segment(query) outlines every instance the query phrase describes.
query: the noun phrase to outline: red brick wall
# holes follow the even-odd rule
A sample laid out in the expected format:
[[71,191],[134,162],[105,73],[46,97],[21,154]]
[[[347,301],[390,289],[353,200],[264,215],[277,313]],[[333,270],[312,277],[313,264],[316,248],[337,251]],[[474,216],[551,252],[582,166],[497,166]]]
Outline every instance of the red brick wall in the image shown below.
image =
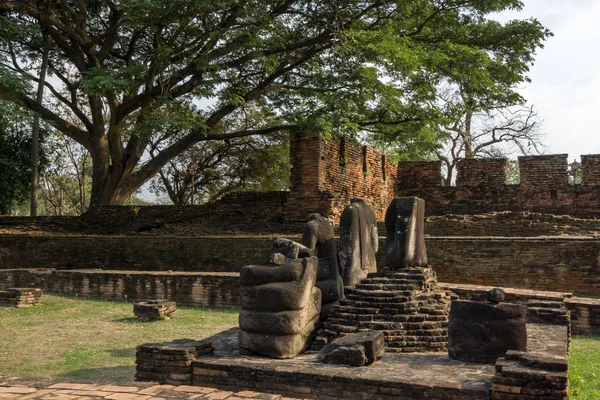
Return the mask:
[[484,185],[494,187],[505,185],[506,175],[507,159],[460,159],[457,165],[457,177],[456,182],[457,186],[473,186]]
[[318,192],[327,194],[331,199],[329,212],[337,224],[343,210],[350,202],[351,198],[360,197],[366,199],[375,209],[378,219],[382,219],[389,204],[394,196],[394,185],[397,172],[396,166],[384,158],[380,152],[372,148],[363,146],[352,140],[337,141],[329,140],[320,140],[319,179]]
[[600,155],[596,154],[597,155],[581,155],[581,165],[583,177],[582,178],[584,184],[589,185],[600,185]]
[[457,186],[441,187],[439,172],[441,168],[441,162],[401,162],[398,166],[396,196],[419,196],[426,201],[426,214],[431,215],[458,214],[479,214],[491,211],[530,211],[553,214],[560,214],[584,217],[600,217],[600,155],[582,156],[583,183],[575,185],[568,184],[567,155],[530,156],[519,157],[520,185],[505,185],[505,170],[506,160],[461,160],[458,165]]

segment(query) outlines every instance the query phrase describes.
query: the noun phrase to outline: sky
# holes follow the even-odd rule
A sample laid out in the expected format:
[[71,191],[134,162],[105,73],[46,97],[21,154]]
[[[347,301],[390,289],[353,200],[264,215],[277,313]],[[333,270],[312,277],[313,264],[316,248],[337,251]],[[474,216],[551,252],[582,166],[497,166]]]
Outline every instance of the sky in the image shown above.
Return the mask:
[[600,30],[598,24],[600,17],[600,0],[523,0],[525,6],[521,12],[505,12],[496,17],[501,21],[534,17],[554,33],[537,53],[535,63],[531,69],[529,75],[531,82],[524,85],[519,91],[537,111],[542,121],[541,132],[545,134],[543,141],[547,148],[546,154],[569,154],[569,161],[578,160],[581,154],[600,154]]

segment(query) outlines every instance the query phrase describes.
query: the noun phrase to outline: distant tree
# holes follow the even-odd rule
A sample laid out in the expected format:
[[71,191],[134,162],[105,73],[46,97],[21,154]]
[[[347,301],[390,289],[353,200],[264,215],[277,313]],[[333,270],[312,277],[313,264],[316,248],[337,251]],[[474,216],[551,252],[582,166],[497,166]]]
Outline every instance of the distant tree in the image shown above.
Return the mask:
[[[238,138],[222,142],[218,141],[202,142],[170,161],[151,182],[150,190],[158,196],[167,195],[172,203],[178,205],[207,203],[215,200],[226,194],[236,191],[260,191],[281,190],[288,189],[290,168],[289,157],[289,137],[286,133],[276,136]],[[156,155],[155,151],[151,149],[151,154]]]
[[[6,215],[14,212],[20,204],[28,199],[31,181],[30,159],[32,115],[17,112],[11,105],[0,101],[0,214]],[[40,155],[40,159],[42,170],[46,164],[46,157],[43,149]],[[46,129],[41,129],[42,142],[46,134]]]
[[[0,63],[0,97],[38,113],[42,119],[89,150],[93,164],[91,204],[120,204],[176,157],[201,142],[275,133],[292,129],[311,129],[328,135],[364,132],[395,138],[413,134],[439,113],[433,105],[441,67],[453,60],[472,56],[474,68],[501,57],[523,76],[531,62],[530,55],[550,33],[534,19],[501,24],[488,18],[491,13],[523,7],[519,0],[428,0],[416,1],[372,0],[318,1],[298,0],[214,1],[162,0],[114,0],[76,1],[0,0],[0,53],[6,57]],[[41,81],[37,73],[42,58],[44,33],[51,37],[49,72],[54,78],[46,81],[47,95],[42,106],[32,97],[32,84]],[[179,124],[180,138],[147,158],[152,142],[172,123]],[[257,109],[264,115],[262,122],[240,129],[232,122],[249,107]],[[72,111],[80,123],[70,123],[59,105]]]
[[506,183],[510,185],[515,184],[519,184],[520,182],[520,172],[518,160],[508,160],[507,170],[506,174],[507,180],[506,178]]
[[56,132],[48,138],[46,145],[49,162],[47,168],[41,175],[39,196],[41,201],[41,214],[52,215],[79,215],[87,210],[91,191],[91,157],[84,147],[58,132]]
[[438,145],[433,151],[438,159],[442,161],[446,174],[444,185],[451,185],[459,158],[499,158],[506,157],[517,150],[522,154],[541,154],[544,148],[541,135],[539,130],[540,122],[533,107],[523,108],[516,106],[483,111],[476,113],[472,111],[465,112],[462,118],[458,118],[449,124],[437,125]]

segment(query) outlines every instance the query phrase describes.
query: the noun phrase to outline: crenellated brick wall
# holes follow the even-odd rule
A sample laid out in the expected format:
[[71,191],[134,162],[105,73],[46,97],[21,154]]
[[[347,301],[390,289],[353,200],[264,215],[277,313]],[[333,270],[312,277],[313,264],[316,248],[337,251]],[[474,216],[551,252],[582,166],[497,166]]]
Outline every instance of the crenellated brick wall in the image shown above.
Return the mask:
[[457,175],[456,186],[442,186],[441,165],[440,161],[420,162],[401,162],[398,166],[396,196],[419,196],[427,202],[427,215],[462,214],[479,214],[492,211],[531,211],[543,213],[590,217],[600,216],[600,155],[592,155],[582,156],[582,182],[577,184],[569,184],[568,159],[566,153],[556,155],[530,156],[519,157],[520,183],[515,185],[505,184],[507,159],[478,159],[460,160],[457,166]]
[[317,212],[328,217],[337,225],[342,212],[352,198],[361,197],[374,206],[378,218],[382,219],[389,204],[394,197],[397,171],[397,166],[389,161],[381,152],[348,139],[337,141],[323,138],[310,132],[292,133],[290,140],[291,175],[289,191],[273,192],[248,192],[232,193],[213,203],[199,206],[103,206],[90,209],[82,218],[90,225],[106,226],[110,233],[122,233],[147,230],[172,222],[192,221],[200,218],[229,222],[234,225],[270,223],[303,224],[308,220],[310,214]]
[[378,219],[382,219],[389,204],[394,197],[394,190],[397,168],[378,151],[367,146],[363,146],[352,140],[347,139],[340,141],[326,140],[320,139],[318,170],[318,184],[317,189],[318,193],[326,194],[329,199],[329,210],[324,214],[333,216],[336,221],[352,198],[359,197],[366,199],[375,209]]

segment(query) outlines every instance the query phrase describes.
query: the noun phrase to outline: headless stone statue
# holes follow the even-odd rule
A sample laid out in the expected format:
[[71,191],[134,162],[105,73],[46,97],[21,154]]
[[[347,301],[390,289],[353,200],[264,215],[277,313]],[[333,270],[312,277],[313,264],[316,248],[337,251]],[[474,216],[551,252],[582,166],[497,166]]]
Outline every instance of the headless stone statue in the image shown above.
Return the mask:
[[423,266],[427,264],[427,258],[424,237],[424,200],[416,197],[403,197],[394,199],[388,208],[385,216],[386,238],[387,251],[386,252],[386,264],[388,268],[395,269],[408,267]]
[[377,222],[374,209],[363,199],[357,198],[351,200],[351,204],[345,208],[341,216],[340,223],[340,232],[339,261],[344,286],[349,287],[353,287],[363,279],[366,278],[369,272],[377,272],[376,255],[378,248],[378,241]]
[[325,320],[333,308],[344,296],[342,279],[341,278],[338,265],[333,226],[328,219],[323,217],[319,214],[311,214],[310,221],[306,223],[303,233],[302,244],[311,250],[312,254],[318,256],[317,278],[316,285],[321,291],[322,295],[321,320]]
[[[243,267],[240,272],[241,311],[239,317],[240,330],[238,334],[238,342],[240,354],[249,355],[260,355],[276,358],[294,358],[309,347],[318,322],[321,308],[321,291],[315,287],[318,259],[313,257],[298,259],[284,259],[283,264],[248,266]],[[280,254],[270,258],[279,261],[284,257]]]

